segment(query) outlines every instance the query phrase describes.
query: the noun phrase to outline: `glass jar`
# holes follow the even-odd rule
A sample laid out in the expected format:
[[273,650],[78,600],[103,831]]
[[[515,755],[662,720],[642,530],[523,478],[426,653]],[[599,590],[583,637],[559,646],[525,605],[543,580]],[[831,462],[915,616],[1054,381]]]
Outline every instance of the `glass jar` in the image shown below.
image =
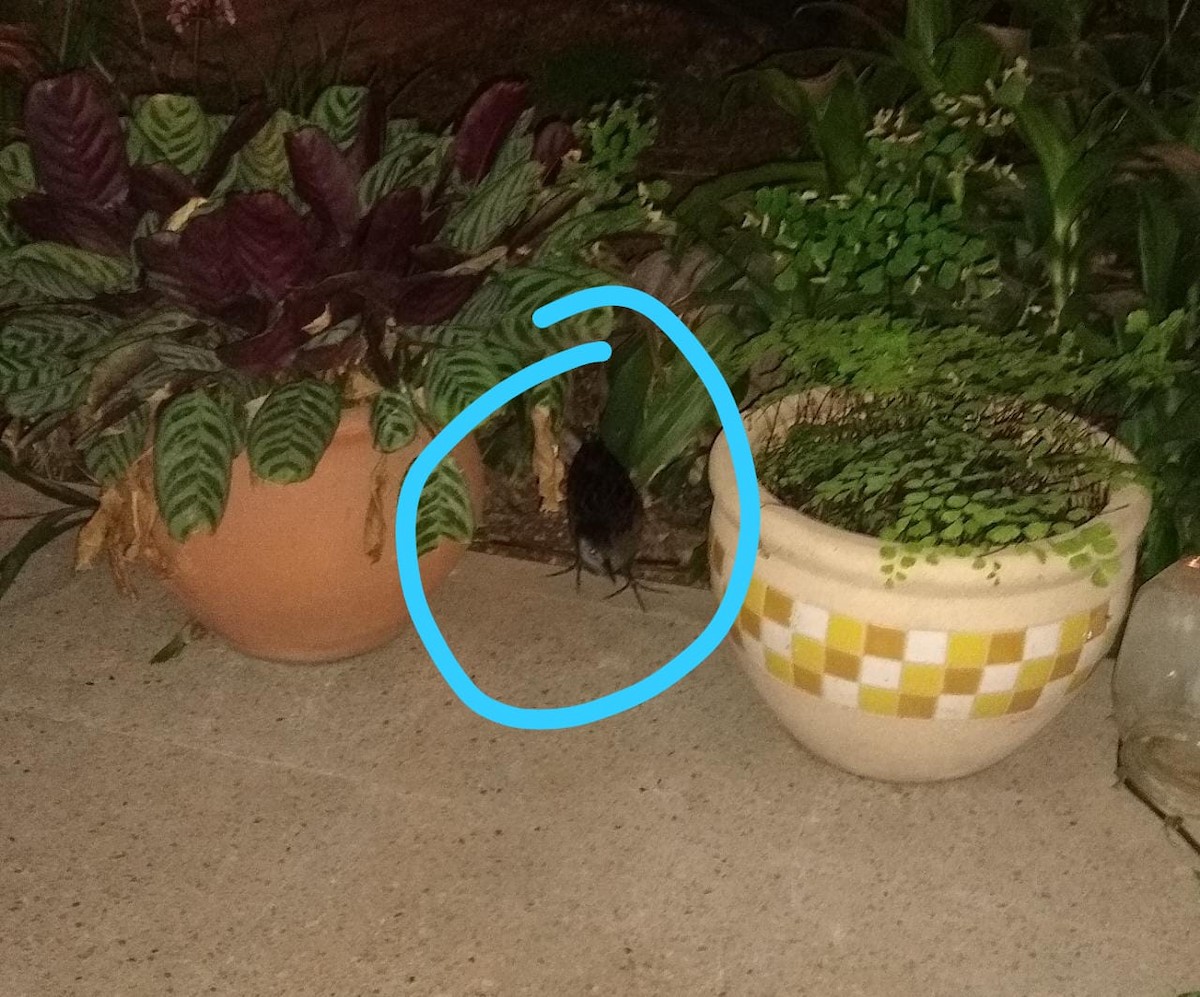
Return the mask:
[[1200,816],[1200,555],[1183,558],[1145,584],[1138,592],[1128,619],[1113,677],[1114,706],[1120,737],[1121,772],[1169,816],[1188,817]]

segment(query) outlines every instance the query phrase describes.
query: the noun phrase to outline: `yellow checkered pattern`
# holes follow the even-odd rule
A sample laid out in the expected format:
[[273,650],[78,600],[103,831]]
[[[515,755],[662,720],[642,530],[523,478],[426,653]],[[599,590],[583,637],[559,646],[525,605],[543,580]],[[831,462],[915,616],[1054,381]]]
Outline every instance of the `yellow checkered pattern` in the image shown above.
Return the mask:
[[[739,647],[780,680],[805,692],[877,715],[929,719],[970,719],[1017,714],[1068,695],[1084,682],[1099,659],[1093,644],[1107,631],[1110,615],[1109,603],[1059,621],[1018,630],[997,632],[905,630],[881,626],[798,601],[755,577],[731,636]],[[710,566],[714,588],[721,586],[726,554],[714,539],[710,548]]]

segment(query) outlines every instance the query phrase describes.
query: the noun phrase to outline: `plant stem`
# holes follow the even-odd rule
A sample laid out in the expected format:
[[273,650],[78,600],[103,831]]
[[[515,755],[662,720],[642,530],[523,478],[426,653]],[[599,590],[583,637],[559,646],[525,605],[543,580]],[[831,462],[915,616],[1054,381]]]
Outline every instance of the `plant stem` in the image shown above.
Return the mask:
[[60,64],[65,64],[69,47],[71,24],[74,16],[75,0],[65,0],[63,15],[63,21],[58,56]]

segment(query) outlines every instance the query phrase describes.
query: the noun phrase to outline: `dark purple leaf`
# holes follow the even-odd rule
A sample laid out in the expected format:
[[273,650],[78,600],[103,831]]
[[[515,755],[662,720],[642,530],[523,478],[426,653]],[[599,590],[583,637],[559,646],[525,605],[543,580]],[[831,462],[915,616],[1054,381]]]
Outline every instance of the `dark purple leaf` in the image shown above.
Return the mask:
[[155,212],[165,219],[193,199],[200,196],[199,192],[190,180],[174,166],[164,161],[148,165],[134,165],[131,171],[131,197],[139,212]]
[[39,192],[12,200],[9,206],[11,216],[31,238],[67,244],[88,251],[111,256],[127,257],[134,236],[137,220],[131,210],[104,210],[82,202],[60,201]]
[[455,137],[453,160],[461,178],[469,182],[477,182],[488,174],[503,143],[527,106],[527,86],[519,81],[502,81],[491,86],[479,96],[467,111]]
[[24,124],[40,186],[51,198],[87,203],[93,207],[108,208],[124,204],[129,198],[130,169],[117,110],[105,85],[90,72],[80,70],[38,82],[29,88],[24,107]]
[[415,247],[412,252],[412,257],[416,270],[420,272],[434,272],[448,270],[470,259],[468,255],[440,244],[429,243]]
[[214,313],[225,324],[253,335],[263,329],[272,311],[272,304],[245,293]]
[[345,243],[352,235],[359,221],[359,207],[356,176],[346,157],[328,135],[319,128],[310,126],[288,134],[285,139],[287,155],[297,193],[312,209],[323,228],[323,241]]
[[269,120],[273,112],[270,106],[263,99],[256,99],[240,110],[222,134],[204,165],[195,178],[195,185],[202,195],[209,197],[225,175],[233,158],[249,140],[255,136]]
[[368,91],[361,108],[358,128],[355,138],[345,154],[356,177],[360,178],[382,157],[386,135],[388,112],[388,102],[384,94],[376,87],[371,87]]
[[304,220],[281,195],[272,190],[230,196],[224,211],[226,216],[233,258],[254,291],[270,300],[279,300],[290,290],[309,278],[315,265],[314,254],[316,248]]
[[41,75],[49,61],[49,56],[39,40],[36,28],[31,23],[0,23],[0,76],[11,74],[23,83],[30,83]]
[[183,303],[213,314],[220,314],[242,299],[249,289],[249,283],[235,256],[225,213],[214,212],[195,216],[180,233],[159,232],[137,241],[137,251],[144,264],[147,282],[162,293]]
[[448,206],[441,204],[428,214],[422,225],[420,237],[420,243],[433,243],[441,233],[449,216]]
[[569,153],[579,148],[579,144],[571,127],[563,121],[551,121],[542,126],[535,136],[533,157],[543,168],[543,179],[546,184],[554,183],[563,165],[563,158]]
[[410,264],[412,250],[421,233],[422,219],[422,194],[418,187],[393,192],[379,201],[364,220],[359,231],[358,260],[361,269],[383,271],[403,275]]
[[431,325],[447,321],[455,316],[485,280],[486,272],[471,274],[422,274],[409,277],[397,282],[391,302],[392,314],[398,323],[413,325]]
[[251,374],[264,374],[290,366],[298,351],[309,339],[305,327],[322,314],[324,307],[312,301],[288,301],[278,309],[266,329],[258,335],[219,347],[216,352],[223,363]]

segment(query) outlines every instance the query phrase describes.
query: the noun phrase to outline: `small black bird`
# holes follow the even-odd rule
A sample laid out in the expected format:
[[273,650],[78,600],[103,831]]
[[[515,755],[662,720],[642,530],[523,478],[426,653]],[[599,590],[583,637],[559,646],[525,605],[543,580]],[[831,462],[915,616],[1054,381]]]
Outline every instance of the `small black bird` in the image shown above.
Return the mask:
[[575,548],[576,562],[558,575],[574,569],[578,590],[583,567],[597,575],[606,575],[615,584],[619,575],[625,578],[625,584],[605,598],[611,598],[631,587],[640,607],[645,610],[639,589],[659,591],[638,583],[633,575],[633,568],[640,544],[644,518],[643,502],[626,469],[595,432],[589,432],[583,438],[570,464],[566,479],[568,523]]

